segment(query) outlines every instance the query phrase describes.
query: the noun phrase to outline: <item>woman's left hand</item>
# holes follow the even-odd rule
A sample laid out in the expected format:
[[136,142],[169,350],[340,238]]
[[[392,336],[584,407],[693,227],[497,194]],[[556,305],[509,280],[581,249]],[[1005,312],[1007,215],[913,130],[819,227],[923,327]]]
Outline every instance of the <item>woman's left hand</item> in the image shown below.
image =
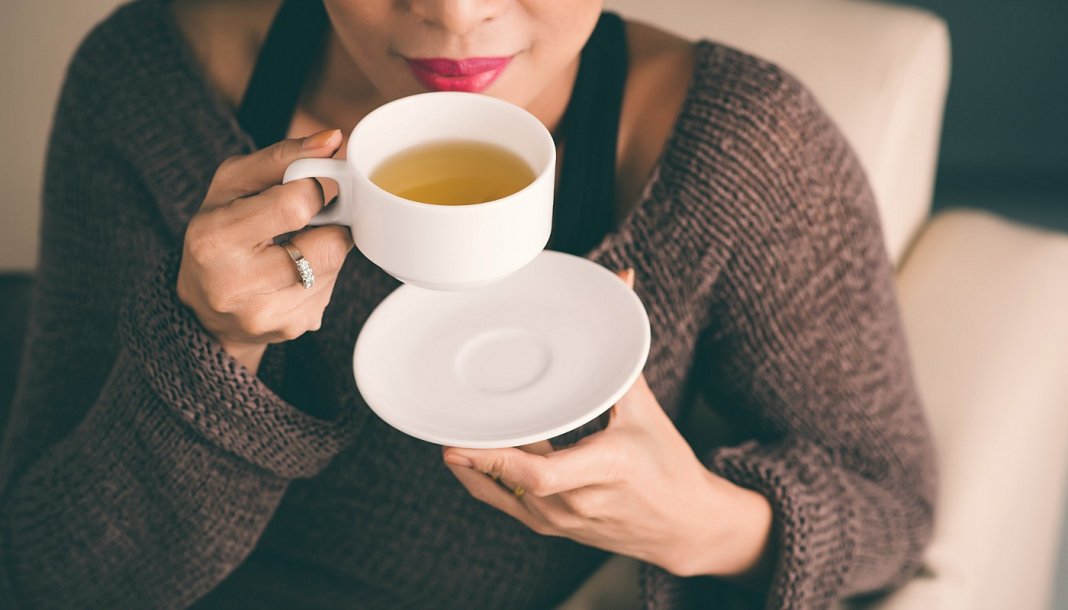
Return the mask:
[[[608,426],[566,448],[555,450],[547,440],[517,448],[490,449],[443,448],[444,461],[472,496],[514,517],[539,534],[568,537],[580,543],[647,561],[683,577],[704,574],[742,575],[757,564],[766,546],[771,521],[770,508],[763,496],[736,486],[706,469],[661,407],[641,374],[627,392],[610,410]],[[738,532],[756,533],[760,548],[748,548]],[[633,288],[633,272],[620,274]]]

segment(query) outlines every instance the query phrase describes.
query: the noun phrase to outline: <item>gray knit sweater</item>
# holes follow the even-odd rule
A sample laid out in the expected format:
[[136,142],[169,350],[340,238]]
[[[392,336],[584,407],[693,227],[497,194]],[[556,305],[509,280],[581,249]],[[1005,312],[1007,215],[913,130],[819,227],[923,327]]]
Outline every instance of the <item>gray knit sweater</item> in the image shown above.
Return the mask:
[[[175,282],[183,234],[221,160],[254,149],[223,99],[209,87],[162,0],[137,0],[119,8],[84,39],[69,66],[51,131],[44,188],[40,262],[26,347],[0,463],[0,608],[332,608],[521,609],[550,607],[566,598],[606,558],[606,552],[557,537],[543,537],[469,495],[442,463],[440,448],[395,431],[370,412],[353,382],[350,353],[365,318],[399,284],[353,248],[341,272],[321,330],[270,348],[255,375],[230,358],[175,296]],[[777,66],[712,41],[700,40],[688,93],[665,150],[632,213],[586,257],[610,269],[636,268],[636,291],[649,312],[653,343],[644,373],[655,395],[710,470],[767,496],[775,513],[776,566],[770,588],[747,601],[770,608],[821,608],[842,597],[885,590],[914,575],[931,532],[934,490],[932,447],[911,369],[873,196],[857,160],[832,122],[799,82]],[[679,578],[651,564],[641,565],[642,604],[649,609],[711,608],[746,599],[740,591],[713,577]],[[724,442],[703,447],[691,425],[705,409],[717,415]],[[598,429],[597,420],[552,441],[564,446]]]

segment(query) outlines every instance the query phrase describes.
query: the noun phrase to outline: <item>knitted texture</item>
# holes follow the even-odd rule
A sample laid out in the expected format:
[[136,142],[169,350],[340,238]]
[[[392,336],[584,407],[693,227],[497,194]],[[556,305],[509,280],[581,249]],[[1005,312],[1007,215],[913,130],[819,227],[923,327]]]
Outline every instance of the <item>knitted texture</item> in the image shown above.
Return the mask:
[[[470,497],[443,464],[439,447],[401,434],[373,415],[353,384],[352,345],[369,314],[399,283],[353,248],[344,264],[320,330],[269,348],[255,375],[228,356],[177,298],[174,287],[184,231],[222,159],[254,148],[185,45],[164,0],[137,0],[120,7],[85,38],[69,65],[51,132],[43,193],[40,263],[22,364],[0,462],[0,608],[548,608],[567,598],[608,555],[561,537],[541,537],[505,514]],[[752,595],[713,577],[679,578],[654,565],[641,564],[641,607],[669,610],[747,604],[772,608],[823,608],[844,597],[887,590],[915,574],[931,532],[935,476],[929,434],[915,386],[873,197],[851,148],[808,91],[783,69],[737,50],[701,39],[688,92],[667,145],[632,212],[585,256],[609,269],[636,268],[636,292],[649,312],[653,342],[644,374],[660,405],[687,436],[695,412],[710,408],[734,440],[696,450],[704,465],[722,476],[766,495],[774,510],[775,569],[769,590]],[[597,419],[552,441],[564,446],[600,429]]]

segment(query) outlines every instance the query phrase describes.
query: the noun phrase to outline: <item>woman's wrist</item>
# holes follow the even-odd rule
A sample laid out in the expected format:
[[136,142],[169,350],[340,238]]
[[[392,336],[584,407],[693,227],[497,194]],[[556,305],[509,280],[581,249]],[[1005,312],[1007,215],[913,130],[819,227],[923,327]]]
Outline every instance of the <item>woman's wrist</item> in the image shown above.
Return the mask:
[[739,486],[707,470],[706,502],[698,503],[701,509],[695,520],[695,530],[684,537],[687,547],[681,555],[686,566],[674,572],[683,576],[716,576],[755,589],[763,589],[770,579],[774,566],[776,545],[773,536],[773,512],[767,499],[760,493]]
[[754,590],[763,590],[767,588],[774,570],[778,547],[774,534],[775,529],[773,511],[767,498],[758,492],[734,484],[713,474],[708,473],[732,489],[728,506],[729,516],[724,520],[724,524],[730,524],[730,528],[724,535],[724,548],[733,561],[723,566],[718,574],[724,578]]

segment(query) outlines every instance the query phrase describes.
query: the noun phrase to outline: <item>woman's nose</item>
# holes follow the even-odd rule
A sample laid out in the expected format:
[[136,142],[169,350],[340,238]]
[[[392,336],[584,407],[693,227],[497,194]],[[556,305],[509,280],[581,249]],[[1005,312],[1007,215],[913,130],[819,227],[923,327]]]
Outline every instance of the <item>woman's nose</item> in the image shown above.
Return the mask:
[[410,0],[409,4],[411,12],[423,21],[457,36],[465,35],[484,22],[492,20],[502,13],[510,0]]

